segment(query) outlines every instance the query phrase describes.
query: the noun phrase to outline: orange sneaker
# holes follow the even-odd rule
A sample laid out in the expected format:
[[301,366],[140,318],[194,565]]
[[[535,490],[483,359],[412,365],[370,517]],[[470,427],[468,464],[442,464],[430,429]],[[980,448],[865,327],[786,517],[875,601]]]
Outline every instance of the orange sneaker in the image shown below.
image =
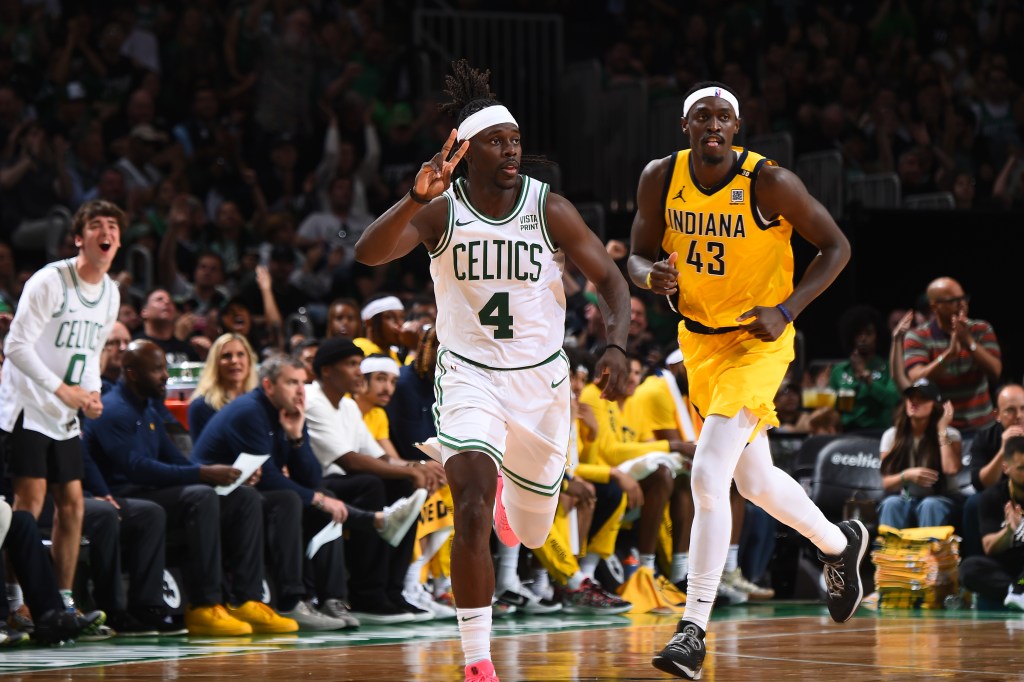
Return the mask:
[[300,627],[295,620],[281,616],[263,602],[250,600],[237,607],[228,606],[227,610],[233,617],[251,626],[254,634],[277,634],[297,632]]
[[240,621],[228,613],[223,605],[213,605],[185,609],[184,621],[189,635],[208,636],[236,636],[253,634],[253,629],[248,623]]

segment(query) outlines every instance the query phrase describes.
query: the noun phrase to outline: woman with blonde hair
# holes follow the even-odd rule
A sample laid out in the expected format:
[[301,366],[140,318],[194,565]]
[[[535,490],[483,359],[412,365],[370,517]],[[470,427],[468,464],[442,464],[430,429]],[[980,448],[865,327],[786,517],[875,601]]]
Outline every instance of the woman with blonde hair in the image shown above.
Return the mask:
[[211,346],[197,386],[191,397],[188,412],[188,425],[192,441],[196,442],[205,426],[215,413],[240,395],[257,387],[256,355],[248,340],[242,334],[226,333],[218,337]]

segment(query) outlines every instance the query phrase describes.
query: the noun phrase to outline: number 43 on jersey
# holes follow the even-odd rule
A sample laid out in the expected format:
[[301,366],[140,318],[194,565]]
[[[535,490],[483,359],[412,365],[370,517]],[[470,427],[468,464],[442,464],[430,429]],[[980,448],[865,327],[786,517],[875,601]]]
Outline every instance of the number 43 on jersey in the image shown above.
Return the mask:
[[707,257],[706,261],[698,247],[698,242],[694,240],[690,242],[690,246],[686,258],[686,263],[694,267],[697,272],[701,273],[706,266],[708,275],[721,276],[725,274],[724,251],[724,244],[720,242],[708,242],[705,244]]

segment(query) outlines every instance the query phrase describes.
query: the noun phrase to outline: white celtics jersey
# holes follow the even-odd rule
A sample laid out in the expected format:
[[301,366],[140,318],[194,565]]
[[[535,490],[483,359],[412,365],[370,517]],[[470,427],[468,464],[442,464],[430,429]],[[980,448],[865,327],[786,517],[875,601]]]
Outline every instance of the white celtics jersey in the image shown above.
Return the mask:
[[464,178],[458,178],[444,194],[449,206],[447,227],[431,258],[430,272],[434,281],[438,312],[436,327],[439,343],[457,355],[485,367],[508,369],[529,367],[544,361],[560,350],[563,342],[566,301],[561,279],[565,257],[548,234],[545,213],[549,185],[522,175],[522,184],[516,204],[507,216],[495,220],[479,212],[469,202]]
[[0,384],[0,428],[10,433],[20,413],[24,412],[24,428],[44,434],[56,440],[64,440],[80,435],[77,413],[57,398],[54,391],[62,384],[79,385],[91,392],[100,390],[100,355],[118,313],[120,299],[117,287],[106,274],[100,284],[89,284],[80,280],[74,266],[75,258],[49,264],[33,275],[26,284],[4,346],[5,356]]

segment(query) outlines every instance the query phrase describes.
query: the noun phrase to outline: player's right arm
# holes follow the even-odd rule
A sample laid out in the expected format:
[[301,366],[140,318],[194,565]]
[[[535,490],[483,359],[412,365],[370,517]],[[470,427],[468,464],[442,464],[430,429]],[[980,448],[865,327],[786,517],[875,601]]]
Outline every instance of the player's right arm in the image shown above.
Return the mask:
[[[431,248],[437,244],[443,232],[447,216],[447,201],[434,201],[450,186],[452,173],[470,144],[465,140],[452,154],[457,132],[453,129],[440,152],[422,166],[415,178],[411,193],[404,196],[369,226],[360,237],[355,246],[355,258],[365,265],[380,265],[404,256],[422,242]],[[430,203],[424,204],[414,199],[412,194]]]
[[53,313],[62,307],[64,294],[59,272],[53,268],[46,268],[29,279],[25,286],[20,302],[4,344],[6,356],[25,376],[48,391],[54,393],[60,400],[73,409],[83,409],[90,401],[90,393],[80,386],[66,384],[62,377],[44,363],[37,350],[44,327]]
[[658,260],[665,228],[664,209],[662,197],[671,156],[649,162],[641,174],[637,194],[637,210],[631,230],[631,253],[627,262],[628,273],[634,284],[643,289],[649,289],[656,295],[676,295],[678,272],[675,267],[675,258],[671,256],[665,260]]

